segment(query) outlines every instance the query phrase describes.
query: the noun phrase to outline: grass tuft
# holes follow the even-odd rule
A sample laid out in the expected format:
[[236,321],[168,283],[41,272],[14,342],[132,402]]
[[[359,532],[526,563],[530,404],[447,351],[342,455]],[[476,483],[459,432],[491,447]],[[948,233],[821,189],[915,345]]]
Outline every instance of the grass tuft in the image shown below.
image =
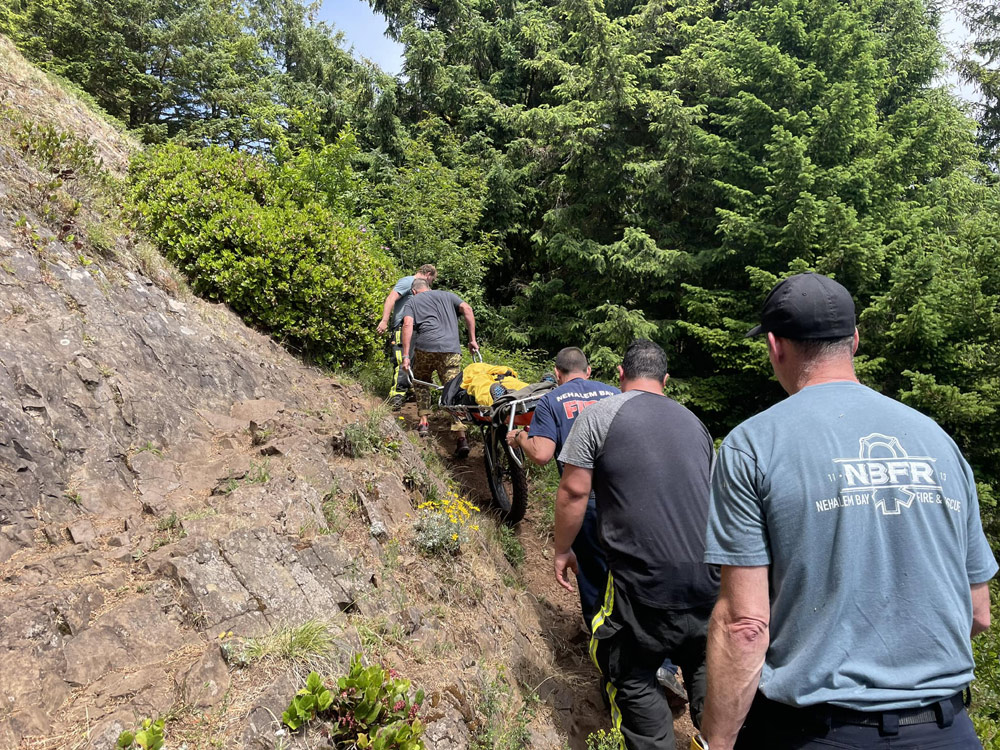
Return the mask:
[[248,663],[266,661],[282,661],[303,664],[307,664],[323,659],[329,655],[334,645],[334,639],[328,623],[313,618],[297,626],[279,628],[266,635],[255,638],[248,638],[244,643],[243,655]]

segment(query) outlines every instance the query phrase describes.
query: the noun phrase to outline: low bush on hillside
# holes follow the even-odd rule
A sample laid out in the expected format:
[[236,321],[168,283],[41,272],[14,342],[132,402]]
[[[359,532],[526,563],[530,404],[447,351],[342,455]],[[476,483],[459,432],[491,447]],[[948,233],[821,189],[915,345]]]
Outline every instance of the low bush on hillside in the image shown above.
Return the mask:
[[417,690],[411,697],[411,683],[390,669],[379,665],[363,666],[360,655],[354,655],[348,674],[329,684],[315,672],[310,673],[305,687],[299,690],[282,716],[282,722],[294,731],[317,719],[324,722],[323,732],[335,747],[371,748],[375,750],[423,750],[424,745],[421,739],[424,727],[417,715],[424,700],[423,690]]
[[455,492],[449,491],[443,498],[429,497],[418,506],[419,516],[415,526],[415,538],[417,546],[424,554],[444,556],[459,554],[462,545],[470,541],[470,531],[479,531],[479,525],[471,522],[475,519],[472,513],[478,513],[479,508]]
[[1000,585],[995,582],[991,584],[992,612],[992,620],[994,624],[989,630],[973,639],[973,649],[976,660],[975,677],[972,687],[973,702],[970,711],[976,730],[985,750],[1000,750],[1000,664],[997,656],[1000,651],[1000,630],[997,625],[1000,621]]
[[[215,147],[193,149],[170,144],[134,158],[131,175],[131,199],[137,215],[159,249],[188,276],[196,293],[226,303],[248,321],[310,357],[339,368],[371,355],[376,349],[374,322],[392,267],[377,243],[349,219],[350,210],[338,210],[337,195],[349,195],[351,176],[342,151],[351,152],[350,139],[326,147],[310,162],[293,158],[275,166],[256,156]],[[319,183],[312,173],[327,163],[331,177]]]

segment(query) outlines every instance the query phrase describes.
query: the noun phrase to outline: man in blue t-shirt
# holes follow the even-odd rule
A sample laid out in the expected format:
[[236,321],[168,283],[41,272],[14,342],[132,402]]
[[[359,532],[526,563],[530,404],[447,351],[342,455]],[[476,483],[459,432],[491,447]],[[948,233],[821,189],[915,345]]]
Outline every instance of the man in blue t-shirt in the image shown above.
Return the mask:
[[765,334],[773,373],[790,397],[740,425],[721,444],[714,472],[704,561],[723,565],[719,601],[712,615],[708,646],[708,695],[702,733],[710,750],[741,748],[981,748],[962,698],[974,674],[970,638],[990,626],[989,581],[999,569],[983,533],[973,473],[955,444],[933,420],[858,383],[852,364],[858,341],[853,300],[845,288],[828,277],[809,273],[792,276],[777,285],[765,299],[761,323],[747,335]]
[[398,410],[404,404],[409,388],[409,379],[402,367],[402,359],[409,352],[402,352],[402,333],[403,311],[407,302],[412,297],[412,285],[415,279],[422,279],[432,286],[437,274],[436,267],[431,264],[424,264],[415,274],[399,279],[384,300],[382,317],[377,327],[378,334],[385,334],[389,328],[391,318],[392,324],[388,355],[394,369],[392,386],[389,395],[389,402],[394,410]]
[[[591,372],[586,356],[578,347],[567,347],[558,352],[555,361],[554,373],[558,387],[544,395],[536,406],[530,427],[530,433],[520,430],[511,431],[507,435],[508,445],[521,448],[530,460],[539,465],[545,465],[559,454],[578,415],[587,407],[600,400],[620,393],[618,388],[588,379]],[[579,564],[577,580],[583,616],[588,627],[594,615],[600,607],[607,578],[607,567],[598,542],[595,499],[591,493],[583,526],[572,545]],[[556,462],[561,475],[563,464]]]

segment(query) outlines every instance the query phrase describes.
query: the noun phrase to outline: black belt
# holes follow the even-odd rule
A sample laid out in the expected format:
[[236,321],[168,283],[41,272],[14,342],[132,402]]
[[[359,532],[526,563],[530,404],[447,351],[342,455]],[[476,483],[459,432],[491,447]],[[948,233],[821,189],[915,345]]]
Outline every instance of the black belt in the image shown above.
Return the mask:
[[955,716],[967,706],[963,691],[928,706],[887,711],[861,711],[825,704],[802,707],[796,707],[769,700],[759,693],[754,701],[760,717],[766,721],[780,721],[795,725],[816,727],[834,724],[876,727],[889,734],[895,734],[899,726],[915,725],[935,722],[942,726],[949,726]]
[[965,707],[963,691],[952,696],[927,706],[917,708],[870,712],[860,711],[827,705],[817,708],[828,715],[831,720],[842,723],[863,726],[885,727],[887,718],[894,716],[898,719],[897,726],[905,726],[936,722],[950,725],[952,717]]

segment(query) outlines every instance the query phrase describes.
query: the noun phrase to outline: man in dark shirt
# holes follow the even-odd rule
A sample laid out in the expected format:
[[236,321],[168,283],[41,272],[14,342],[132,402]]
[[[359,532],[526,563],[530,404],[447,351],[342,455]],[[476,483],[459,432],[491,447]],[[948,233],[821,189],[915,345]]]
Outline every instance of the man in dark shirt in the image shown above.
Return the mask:
[[592,487],[596,497],[600,540],[609,568],[604,604],[594,618],[590,654],[604,677],[614,726],[622,732],[627,750],[674,750],[672,718],[665,693],[657,685],[656,670],[667,656],[684,671],[694,725],[699,726],[705,698],[705,654],[707,623],[718,592],[718,569],[703,562],[713,445],[709,433],[696,416],[661,392],[668,376],[666,354],[653,342],[638,339],[629,346],[620,369],[622,392],[590,406],[577,418],[559,458],[565,467],[557,496],[555,532],[555,572],[558,583],[571,590],[566,571],[579,569],[571,545],[582,523]]
[[[403,353],[413,352],[413,374],[415,379],[430,382],[436,371],[442,386],[459,374],[461,349],[458,326],[458,314],[465,319],[468,330],[470,350],[477,351],[474,314],[470,305],[454,294],[445,291],[431,290],[426,279],[416,279],[412,285],[412,297],[407,302],[403,312],[402,343]],[[422,437],[429,435],[430,393],[427,386],[416,386],[420,419],[418,434]],[[456,433],[457,439],[455,458],[465,458],[470,451],[462,422],[453,419],[451,430]],[[411,369],[410,357],[404,353],[402,363],[404,369]]]

